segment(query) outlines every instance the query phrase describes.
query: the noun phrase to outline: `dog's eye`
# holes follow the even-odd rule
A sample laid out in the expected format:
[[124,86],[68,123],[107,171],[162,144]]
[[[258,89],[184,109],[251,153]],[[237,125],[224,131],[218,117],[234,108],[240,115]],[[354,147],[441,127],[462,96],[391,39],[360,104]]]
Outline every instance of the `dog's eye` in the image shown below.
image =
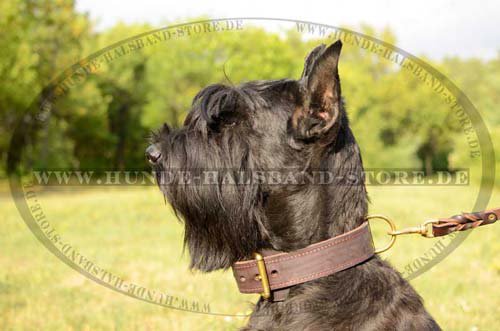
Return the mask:
[[231,112],[224,112],[226,113],[221,113],[218,117],[214,118],[213,119],[209,126],[212,131],[219,132],[225,127],[233,127],[237,125],[240,119],[239,119],[238,115]]

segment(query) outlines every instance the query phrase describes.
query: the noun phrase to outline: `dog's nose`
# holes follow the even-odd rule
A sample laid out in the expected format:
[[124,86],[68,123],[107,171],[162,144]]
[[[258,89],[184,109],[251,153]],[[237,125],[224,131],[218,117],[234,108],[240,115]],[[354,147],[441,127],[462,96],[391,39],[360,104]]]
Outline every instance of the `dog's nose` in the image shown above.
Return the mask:
[[153,144],[148,147],[145,152],[146,157],[150,163],[154,164],[155,163],[156,163],[161,156],[161,153],[157,146]]

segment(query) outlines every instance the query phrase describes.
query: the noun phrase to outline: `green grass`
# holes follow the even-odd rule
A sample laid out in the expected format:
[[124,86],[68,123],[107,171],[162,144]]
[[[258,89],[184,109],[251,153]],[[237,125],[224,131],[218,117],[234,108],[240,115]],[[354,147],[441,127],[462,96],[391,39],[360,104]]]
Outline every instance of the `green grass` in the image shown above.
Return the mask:
[[[210,311],[238,314],[247,313],[257,296],[239,294],[230,272],[219,272],[207,275],[189,272],[186,254],[182,255],[182,227],[165,204],[161,195],[155,187],[123,190],[91,190],[76,192],[54,192],[40,194],[41,203],[49,220],[64,239],[97,264],[126,280],[151,289],[157,289],[179,297],[210,304]],[[234,330],[246,323],[245,318],[212,316],[177,311],[137,300],[115,292],[93,282],[62,263],[42,246],[24,224],[8,194],[2,192],[0,199],[2,222],[0,229],[0,330],[159,330]],[[411,282],[424,299],[427,307],[445,330],[500,330],[500,242],[500,224],[476,230],[445,260]],[[393,217],[399,227],[417,224],[429,217],[448,216],[471,209],[477,187],[370,187],[371,213],[381,213]],[[394,248],[385,255],[397,269],[404,271],[406,265],[429,249],[437,240],[417,237],[399,238]],[[384,240],[382,227],[373,225],[378,245]],[[500,206],[500,192],[496,191],[489,206]]]

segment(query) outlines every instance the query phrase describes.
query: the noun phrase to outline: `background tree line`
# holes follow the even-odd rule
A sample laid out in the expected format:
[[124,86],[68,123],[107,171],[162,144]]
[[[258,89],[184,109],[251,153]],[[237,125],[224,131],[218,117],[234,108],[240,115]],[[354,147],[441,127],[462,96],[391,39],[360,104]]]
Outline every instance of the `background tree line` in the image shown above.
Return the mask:
[[[96,31],[86,15],[75,11],[74,2],[69,0],[39,1],[14,0],[0,3],[0,132],[0,175],[5,176],[7,152],[14,127],[21,122],[25,128],[14,142],[26,152],[10,167],[16,167],[145,168],[144,151],[150,132],[166,122],[175,126],[181,124],[195,94],[206,85],[218,82],[233,84],[256,79],[274,79],[300,76],[304,57],[321,40],[305,40],[296,32],[273,33],[257,27],[215,34],[204,34],[166,42],[123,57],[111,63],[76,87],[67,95],[51,105],[44,125],[36,125],[32,113],[24,113],[33,104],[43,101],[46,87],[57,74],[82,58],[117,41],[151,29],[151,26],[119,24],[105,31]],[[430,173],[437,169],[449,169],[470,164],[467,143],[445,103],[429,87],[385,59],[353,46],[344,47],[340,69],[344,95],[353,128],[361,146],[365,164],[370,167],[420,167]],[[493,139],[500,130],[500,112],[496,109],[500,103],[500,55],[491,60],[447,58],[438,62],[428,61],[455,82],[471,99],[487,122]],[[363,26],[363,32],[394,44],[398,41],[390,30],[377,31]]]

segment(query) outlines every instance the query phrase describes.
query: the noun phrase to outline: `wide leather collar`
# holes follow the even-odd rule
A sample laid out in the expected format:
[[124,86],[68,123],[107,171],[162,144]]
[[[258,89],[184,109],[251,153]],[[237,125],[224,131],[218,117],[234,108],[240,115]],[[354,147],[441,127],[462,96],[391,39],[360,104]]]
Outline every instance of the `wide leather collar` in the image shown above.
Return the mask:
[[260,293],[266,299],[274,301],[281,301],[285,299],[291,286],[303,283],[333,274],[352,267],[369,259],[375,254],[373,242],[368,222],[364,223],[353,230],[338,236],[313,244],[301,249],[291,252],[264,251],[256,255],[257,259],[236,262],[232,268],[240,293]]

